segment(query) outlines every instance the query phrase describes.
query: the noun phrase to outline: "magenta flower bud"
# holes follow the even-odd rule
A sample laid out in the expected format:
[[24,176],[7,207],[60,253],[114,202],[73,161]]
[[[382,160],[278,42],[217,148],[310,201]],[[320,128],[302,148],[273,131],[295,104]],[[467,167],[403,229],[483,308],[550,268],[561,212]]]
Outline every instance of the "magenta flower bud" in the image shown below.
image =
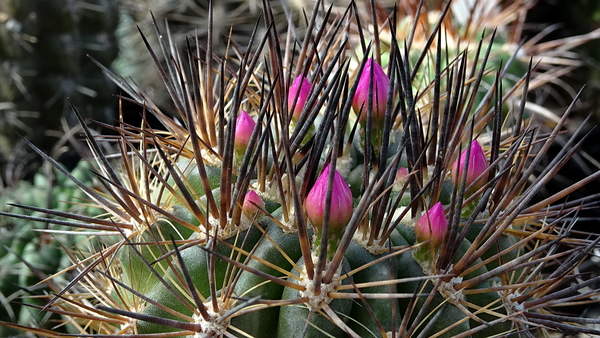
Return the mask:
[[405,167],[401,167],[396,171],[395,181],[400,183],[404,183],[408,177],[409,174],[408,170],[409,169]]
[[241,111],[236,121],[236,128],[234,140],[234,148],[238,154],[243,154],[248,146],[252,133],[257,123],[245,111]]
[[[487,159],[483,150],[480,144],[477,140],[473,140],[470,145],[471,150],[470,151],[467,172],[466,185],[468,186],[475,181],[475,179],[483,173],[487,169],[488,165]],[[455,185],[460,185],[462,181],[464,167],[467,160],[467,154],[468,148],[463,150],[459,159],[453,163],[452,170],[452,180]],[[472,189],[474,191],[482,187],[487,182],[487,177],[482,177]]]
[[261,197],[257,193],[252,190],[249,190],[245,197],[243,202],[242,209],[245,215],[249,218],[253,218],[257,215],[261,208],[264,210],[265,204]]
[[[369,97],[373,95],[372,104],[372,115],[375,120],[383,120],[386,108],[388,91],[390,86],[390,80],[383,70],[380,65],[371,58],[369,58],[366,63],[360,77],[358,85],[352,104],[353,109],[358,116],[360,111],[360,120],[365,121],[367,117],[367,113]],[[373,87],[372,94],[370,92],[370,84],[371,72],[373,78],[372,89]]]
[[[295,122],[298,120],[309,96],[312,86],[310,82],[301,74],[295,79],[295,80],[289,90],[288,97],[288,110],[292,114],[292,118]],[[294,106],[294,100],[296,101]]]
[[[329,232],[340,234],[351,219],[352,213],[352,195],[348,185],[336,169],[334,175],[329,220]],[[330,165],[327,165],[315,183],[308,195],[305,204],[306,210],[310,221],[316,229],[321,229],[324,221],[325,202],[327,194],[328,179],[330,171]]]
[[444,209],[441,202],[437,202],[430,210],[426,211],[424,215],[415,223],[415,234],[418,242],[422,242],[429,241],[429,243],[433,248],[437,248],[442,244],[447,228],[448,224],[445,216]]

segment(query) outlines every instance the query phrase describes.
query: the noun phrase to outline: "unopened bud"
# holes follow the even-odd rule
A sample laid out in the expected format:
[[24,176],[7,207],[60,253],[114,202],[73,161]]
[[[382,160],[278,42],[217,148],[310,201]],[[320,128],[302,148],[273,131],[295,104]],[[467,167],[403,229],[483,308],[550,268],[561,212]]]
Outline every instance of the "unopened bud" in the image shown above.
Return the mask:
[[[468,186],[475,181],[478,176],[485,172],[488,167],[487,159],[483,150],[480,144],[477,140],[473,140],[470,145],[470,152],[467,166],[466,185]],[[462,184],[464,167],[467,160],[467,156],[468,148],[463,150],[459,159],[453,163],[452,170],[452,180],[455,185],[459,185]],[[487,177],[481,178],[472,189],[472,192],[482,187],[487,182]]]
[[429,241],[430,246],[437,248],[442,244],[448,225],[445,215],[443,205],[438,201],[430,210],[426,211],[424,215],[415,223],[415,234],[418,242],[422,242]]
[[249,190],[244,199],[242,207],[243,212],[247,217],[252,219],[255,218],[260,211],[260,209],[264,209],[265,204],[261,197],[257,193],[252,190]]
[[291,113],[294,121],[298,120],[305,105],[309,97],[312,86],[310,82],[301,74],[295,79],[295,80],[289,90],[288,97],[288,109]]
[[[335,170],[331,196],[331,201],[329,217],[329,232],[340,234],[351,219],[352,213],[352,195],[348,185],[340,174]],[[316,181],[313,187],[307,197],[305,204],[309,220],[316,229],[321,230],[323,226],[328,183],[328,179],[330,171],[330,165],[327,165]]]
[[245,111],[241,111],[236,121],[236,128],[235,132],[234,145],[235,151],[239,154],[244,154],[248,145],[253,131],[257,123]]
[[[375,120],[382,121],[385,115],[388,92],[390,85],[390,80],[381,67],[373,58],[369,58],[366,63],[359,79],[358,85],[352,104],[353,109],[357,115],[362,111],[360,118],[361,121],[365,121],[367,117],[367,113],[369,97],[372,97],[372,115]],[[372,73],[372,92],[370,91],[371,75]]]
[[409,175],[408,168],[404,167],[400,167],[397,171],[396,173],[395,180],[398,183],[405,183]]

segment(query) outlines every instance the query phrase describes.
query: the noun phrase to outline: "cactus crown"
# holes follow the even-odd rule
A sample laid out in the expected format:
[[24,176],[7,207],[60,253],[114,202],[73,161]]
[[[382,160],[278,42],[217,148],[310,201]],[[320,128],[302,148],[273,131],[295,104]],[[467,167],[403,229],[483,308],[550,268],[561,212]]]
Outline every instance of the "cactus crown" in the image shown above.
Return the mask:
[[[102,192],[80,184],[88,198],[107,212],[102,218],[45,210],[53,222],[96,234],[99,249],[72,251],[76,277],[61,289],[57,285],[45,309],[62,314],[78,335],[153,337],[310,336],[454,337],[531,336],[538,330],[570,330],[599,333],[582,325],[595,321],[553,313],[553,305],[588,300],[595,292],[584,289],[596,280],[579,282],[575,269],[598,241],[597,236],[574,238],[570,231],[579,209],[591,201],[557,203],[574,188],[532,205],[533,197],[574,152],[568,147],[540,173],[533,175],[544,154],[563,127],[569,112],[548,135],[528,123],[523,103],[510,112],[503,108],[531,83],[532,68],[519,75],[514,87],[506,88],[502,69],[489,73],[498,37],[483,35],[476,45],[455,53],[443,28],[450,9],[448,5],[431,25],[419,25],[417,14],[410,36],[423,27],[431,30],[424,45],[417,48],[395,36],[402,25],[394,11],[383,24],[377,21],[376,1],[370,1],[371,17],[363,18],[355,3],[339,12],[317,1],[300,46],[296,46],[293,28],[281,35],[267,5],[264,12],[265,36],[252,32],[247,50],[237,61],[212,54],[211,42],[191,41],[184,56],[174,47],[168,34],[159,47],[171,62],[157,65],[178,116],[172,119],[145,94],[103,68],[133,101],[162,122],[161,129],[121,123],[114,128],[120,157],[116,165],[103,153],[99,140],[82,123],[96,161]],[[486,167],[475,161],[457,161],[469,171],[453,181],[451,171],[462,146],[476,139],[483,145]],[[302,104],[295,106],[293,122],[289,102],[300,74],[312,85],[308,94],[302,87]],[[237,117],[244,110],[256,125],[242,131]],[[312,190],[320,189],[323,209],[313,210]],[[27,331],[53,338],[54,332],[27,327]],[[80,182],[46,155],[39,153],[75,182]],[[244,134],[244,151],[236,152],[239,134]],[[479,170],[474,184],[468,177],[474,164]],[[357,95],[363,95],[358,113],[354,107]],[[563,280],[573,281],[570,287],[560,288]],[[402,180],[395,179],[402,167]]]

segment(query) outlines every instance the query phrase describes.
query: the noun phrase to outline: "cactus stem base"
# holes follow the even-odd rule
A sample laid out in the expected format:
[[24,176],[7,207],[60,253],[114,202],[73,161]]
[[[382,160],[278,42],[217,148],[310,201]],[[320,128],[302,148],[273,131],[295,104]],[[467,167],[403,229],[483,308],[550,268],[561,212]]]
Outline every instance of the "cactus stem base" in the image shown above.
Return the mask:
[[223,301],[221,299],[217,300],[218,307],[215,311],[213,307],[213,302],[209,301],[205,302],[204,305],[208,314],[209,318],[207,321],[201,314],[194,314],[192,317],[195,323],[200,325],[202,328],[202,332],[197,332],[194,334],[194,338],[204,337],[208,334],[217,335],[225,335],[226,332],[230,324],[230,317],[225,317],[227,309]]
[[[318,290],[317,290],[315,281],[309,278],[303,265],[302,280],[298,283],[304,286],[304,290],[299,292],[301,297],[306,299],[305,305],[307,306],[310,311],[318,311],[322,309],[324,304],[329,304],[333,298],[329,296],[331,292],[335,292],[340,284],[340,278],[341,264],[334,276],[331,283],[320,283]],[[317,259],[313,257],[313,262]]]
[[443,281],[440,284],[438,291],[441,294],[447,299],[455,303],[464,302],[465,296],[461,290],[457,290],[455,286],[459,284],[463,281],[463,277],[454,277],[447,282]]

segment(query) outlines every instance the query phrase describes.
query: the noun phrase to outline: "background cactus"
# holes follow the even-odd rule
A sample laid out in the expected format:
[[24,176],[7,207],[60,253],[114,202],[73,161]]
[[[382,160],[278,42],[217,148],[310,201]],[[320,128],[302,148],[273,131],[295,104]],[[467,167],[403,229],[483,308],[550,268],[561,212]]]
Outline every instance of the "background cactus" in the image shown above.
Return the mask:
[[[211,2],[213,19],[211,30],[212,45],[216,54],[224,56],[228,47],[232,44],[242,52],[255,25],[261,13],[261,1],[255,0],[198,1],[154,0],[122,0],[121,23],[117,32],[121,52],[115,63],[116,71],[125,78],[130,78],[147,93],[152,93],[153,101],[168,113],[172,113],[168,93],[161,84],[160,76],[154,71],[155,67],[153,61],[145,57],[146,53],[146,45],[139,38],[138,28],[147,33],[155,31],[156,24],[164,28],[164,22],[169,21],[169,32],[173,41],[183,53],[186,46],[186,39],[191,36],[198,35],[201,41],[205,41],[208,33],[208,14]],[[271,1],[279,16],[286,17],[281,1]],[[159,42],[156,34],[147,34],[150,45],[158,50]],[[158,52],[157,57],[164,63],[163,55]],[[281,25],[286,20],[278,20]]]
[[[4,122],[0,130],[0,153],[3,169],[10,160],[18,167],[32,160],[26,148],[18,147],[20,139],[16,133],[24,136],[46,151],[50,151],[65,130],[77,124],[70,114],[68,99],[78,106],[85,117],[110,123],[115,116],[112,97],[115,88],[89,58],[88,54],[108,66],[117,57],[118,49],[115,31],[119,22],[118,8],[119,0],[8,0],[0,2],[0,112]],[[22,170],[13,174],[25,176],[29,170]],[[8,177],[10,183],[18,181],[21,177]]]
[[[35,174],[32,184],[23,180],[14,189],[3,189],[0,197],[2,208],[0,212],[3,216],[10,211],[29,218],[7,217],[0,217],[0,297],[2,305],[0,309],[0,320],[38,327],[52,327],[59,316],[48,313],[40,313],[37,309],[22,305],[44,306],[48,301],[44,298],[36,298],[48,294],[59,280],[66,280],[68,276],[60,276],[47,284],[37,284],[45,278],[69,267],[70,260],[65,248],[70,248],[77,243],[83,248],[90,243],[86,236],[61,236],[60,230],[65,230],[65,226],[52,227],[52,233],[39,233],[41,229],[48,230],[48,224],[41,222],[31,222],[30,217],[37,217],[42,221],[45,217],[44,212],[38,212],[36,208],[51,208],[57,211],[93,215],[98,213],[97,208],[85,206],[85,194],[70,180],[64,176],[58,176],[54,180],[53,168],[45,165],[45,171]],[[85,184],[93,186],[94,176],[90,171],[91,167],[87,161],[81,161],[71,174]],[[16,335],[20,332],[0,325],[0,336],[7,337]],[[22,210],[20,206],[28,206]],[[54,292],[59,291],[55,287]]]
[[[266,7],[264,18],[267,33],[263,39],[250,39],[246,54],[236,63],[205,53],[198,39],[186,55],[165,47],[167,66],[156,63],[179,117],[169,118],[148,96],[103,68],[144,111],[160,119],[163,130],[123,123],[113,128],[119,137],[96,137],[82,124],[97,161],[101,191],[88,188],[35,146],[35,151],[83,189],[89,199],[105,210],[106,216],[66,215],[55,209],[44,210],[49,216],[72,217],[73,234],[94,232],[103,241],[96,251],[73,251],[72,258],[77,275],[51,301],[46,310],[62,315],[77,335],[120,336],[254,336],[453,337],[530,336],[550,330],[600,333],[584,325],[598,322],[553,311],[553,306],[592,300],[594,278],[579,280],[575,269],[598,243],[598,235],[570,232],[579,210],[592,204],[593,197],[563,203],[559,199],[600,175],[599,171],[566,190],[537,203],[529,202],[578,148],[572,142],[540,173],[536,166],[564,126],[569,110],[550,133],[540,133],[525,113],[525,102],[506,108],[511,92],[527,93],[533,72],[527,71],[507,90],[501,70],[493,68],[494,80],[487,89],[482,83],[494,45],[491,37],[483,37],[477,45],[450,55],[438,23],[430,31],[431,42],[414,54],[392,33],[386,47],[369,33],[379,29],[360,16],[353,5],[334,13],[316,8],[307,21],[307,35],[297,48],[275,29],[273,13]],[[302,73],[311,84],[310,94],[292,124],[291,83]],[[237,118],[245,110],[256,122],[243,155],[235,153]],[[118,162],[112,165],[97,143],[112,139],[120,149]],[[483,146],[466,148],[461,175],[451,176],[453,164],[473,139]],[[55,331],[4,323],[43,336],[56,336]],[[367,71],[366,62],[383,64],[383,72]],[[377,86],[383,76],[390,79],[384,96]],[[386,100],[383,118],[375,117],[374,109]],[[391,14],[387,27],[397,27],[397,16]],[[345,197],[352,193],[352,215]],[[356,96],[368,98],[352,108]],[[352,33],[360,28],[363,33],[358,40]],[[445,22],[443,10],[436,22]],[[402,167],[402,181],[395,181]],[[366,77],[370,85],[359,85]]]

